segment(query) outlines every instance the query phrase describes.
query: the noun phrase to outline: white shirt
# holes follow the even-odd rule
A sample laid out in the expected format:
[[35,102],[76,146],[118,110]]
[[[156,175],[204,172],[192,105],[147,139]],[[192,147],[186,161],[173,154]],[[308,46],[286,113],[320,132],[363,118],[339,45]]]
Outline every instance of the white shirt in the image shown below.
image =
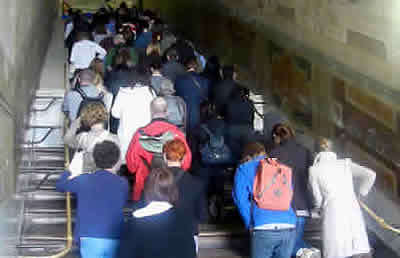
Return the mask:
[[76,42],[73,46],[71,53],[70,61],[73,65],[75,69],[84,69],[89,67],[92,61],[96,56],[98,54],[99,59],[104,59],[107,53],[105,49],[104,49],[98,44],[92,41],[88,40],[83,40]]
[[118,130],[118,134],[121,144],[121,154],[124,159],[132,138],[137,129],[146,125],[151,122],[150,103],[156,96],[155,92],[146,86],[141,87],[124,87],[120,88],[111,111],[113,117],[120,119],[120,124]]

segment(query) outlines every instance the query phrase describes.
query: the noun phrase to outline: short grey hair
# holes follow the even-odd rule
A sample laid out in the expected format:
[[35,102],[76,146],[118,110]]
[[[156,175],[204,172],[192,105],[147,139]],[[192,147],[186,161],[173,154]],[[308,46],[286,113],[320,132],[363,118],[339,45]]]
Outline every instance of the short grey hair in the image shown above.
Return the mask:
[[162,97],[155,97],[157,98],[153,99],[150,105],[150,109],[152,118],[166,118],[167,114],[167,101]]
[[80,83],[82,84],[82,82],[88,84],[93,84],[96,77],[96,73],[93,70],[89,69],[83,69],[79,74]]

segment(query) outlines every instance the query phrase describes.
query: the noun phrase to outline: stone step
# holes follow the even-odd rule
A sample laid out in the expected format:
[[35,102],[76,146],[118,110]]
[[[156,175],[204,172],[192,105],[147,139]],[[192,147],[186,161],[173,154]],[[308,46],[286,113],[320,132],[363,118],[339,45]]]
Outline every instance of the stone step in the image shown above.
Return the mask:
[[54,191],[44,190],[35,190],[37,191],[26,192],[22,192],[18,193],[15,195],[16,199],[21,200],[33,200],[44,201],[48,201],[65,200],[66,198],[66,194],[64,193]]

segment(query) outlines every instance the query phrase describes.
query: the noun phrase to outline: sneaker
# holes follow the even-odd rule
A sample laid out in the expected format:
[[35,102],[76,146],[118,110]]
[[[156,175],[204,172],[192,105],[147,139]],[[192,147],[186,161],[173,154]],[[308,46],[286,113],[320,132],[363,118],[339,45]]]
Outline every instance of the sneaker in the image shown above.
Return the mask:
[[299,258],[321,258],[321,254],[320,250],[319,250],[315,248],[300,248],[296,254],[296,257]]

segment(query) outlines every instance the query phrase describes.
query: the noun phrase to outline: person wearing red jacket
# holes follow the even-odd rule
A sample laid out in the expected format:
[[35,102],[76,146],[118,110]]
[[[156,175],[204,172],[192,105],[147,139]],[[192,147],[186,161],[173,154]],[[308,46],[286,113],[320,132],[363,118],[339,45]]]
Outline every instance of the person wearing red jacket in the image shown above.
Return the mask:
[[161,97],[156,97],[151,103],[151,113],[152,121],[144,127],[137,130],[132,139],[126,154],[126,164],[130,173],[135,174],[135,182],[133,188],[132,201],[140,201],[145,181],[149,173],[148,167],[143,160],[146,160],[151,165],[153,154],[143,149],[139,141],[140,132],[150,136],[154,136],[161,135],[168,131],[174,134],[175,138],[184,142],[186,149],[186,154],[183,160],[181,167],[185,172],[191,167],[192,157],[191,151],[185,137],[184,133],[166,119],[167,115],[167,103],[165,99]]

